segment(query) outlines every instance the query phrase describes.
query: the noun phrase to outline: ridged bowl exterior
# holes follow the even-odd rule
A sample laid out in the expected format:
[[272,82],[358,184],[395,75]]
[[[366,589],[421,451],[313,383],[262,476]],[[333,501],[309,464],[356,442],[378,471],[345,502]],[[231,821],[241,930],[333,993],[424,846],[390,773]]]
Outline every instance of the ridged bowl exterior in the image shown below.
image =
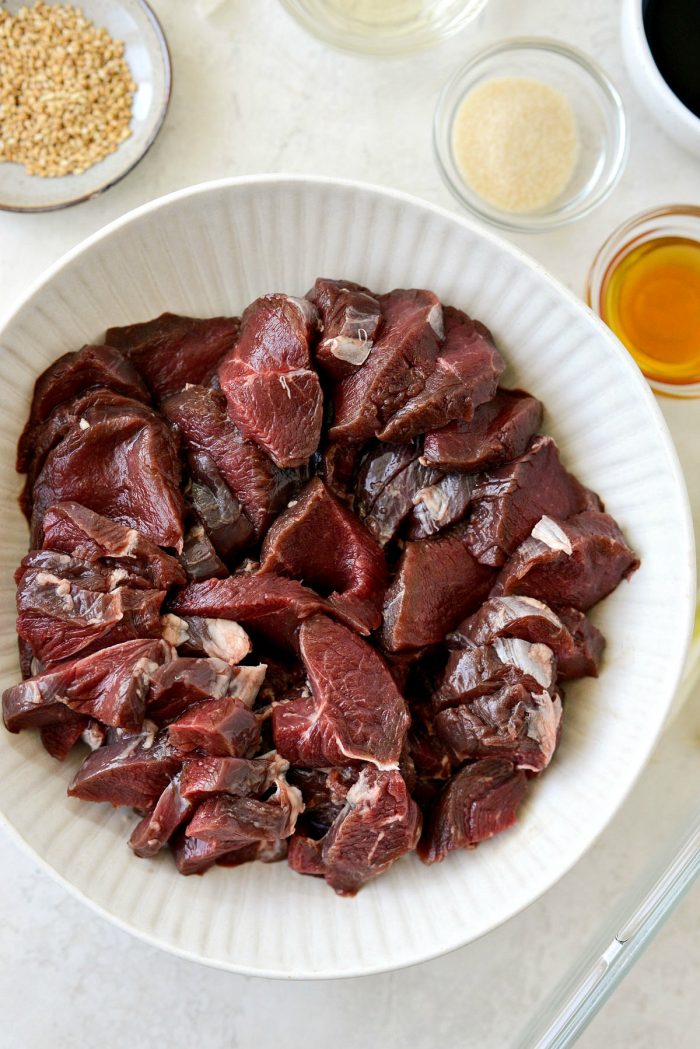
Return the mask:
[[549,771],[533,788],[516,827],[474,850],[454,854],[441,864],[426,868],[412,855],[351,899],[339,899],[319,880],[297,876],[282,864],[211,870],[205,877],[181,878],[167,854],[149,862],[134,858],[125,843],[135,818],[130,813],[68,799],[64,791],[78,757],[60,765],[44,752],[35,733],[0,733],[0,811],[5,823],[64,884],[116,923],[164,949],[237,972],[298,978],[355,975],[403,966],[464,945],[515,914],[552,885],[583,853],[611,818],[642,768],[670,708],[687,647],[695,589],[692,529],[681,471],[659,410],[635,365],[602,322],[532,261],[477,225],[399,193],[339,181],[271,176],[221,181],[182,191],[132,212],[72,251],[41,280],[0,331],[0,487],[6,518],[0,537],[0,674],[3,689],[18,679],[12,572],[26,549],[27,529],[15,502],[21,483],[13,469],[15,449],[36,375],[61,353],[100,338],[107,327],[149,318],[167,310],[202,316],[238,312],[254,297],[277,289],[302,295],[317,275],[344,276],[383,291],[398,286],[425,286],[487,323],[510,362],[507,382],[528,387],[547,405],[546,429],[558,439],[565,462],[602,496],[642,558],[641,570],[595,611],[593,618],[609,638],[602,675],[568,688],[562,743]]

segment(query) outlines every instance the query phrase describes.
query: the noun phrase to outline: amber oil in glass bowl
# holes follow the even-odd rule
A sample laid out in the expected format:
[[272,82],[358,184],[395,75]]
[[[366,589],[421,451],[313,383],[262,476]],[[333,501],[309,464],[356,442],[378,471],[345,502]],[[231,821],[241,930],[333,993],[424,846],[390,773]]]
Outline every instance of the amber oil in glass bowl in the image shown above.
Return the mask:
[[655,390],[678,397],[700,397],[700,208],[689,205],[663,208],[640,215],[615,231],[600,250],[590,271],[587,289],[588,302],[625,345]]

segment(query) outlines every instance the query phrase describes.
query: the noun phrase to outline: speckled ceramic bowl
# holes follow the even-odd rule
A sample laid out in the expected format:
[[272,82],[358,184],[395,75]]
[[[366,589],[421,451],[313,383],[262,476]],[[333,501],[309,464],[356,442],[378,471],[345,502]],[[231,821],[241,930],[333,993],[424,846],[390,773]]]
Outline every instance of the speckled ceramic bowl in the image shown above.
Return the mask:
[[[0,163],[0,210],[36,212],[60,209],[91,199],[108,189],[128,174],[140,161],[154,142],[161,127],[169,105],[171,82],[170,58],[166,41],[159,23],[151,9],[144,0],[79,0],[74,0],[88,19],[99,26],[104,26],[112,37],[125,42],[125,55],[137,87],[133,103],[131,134],[114,152],[82,173],[53,178],[29,175],[20,164]],[[3,6],[13,13],[28,0],[3,0]]]
[[182,878],[167,853],[152,861],[135,859],[126,843],[134,814],[66,798],[66,788],[80,755],[56,763],[43,749],[35,733],[0,733],[0,814],[4,823],[65,886],[125,929],[183,956],[238,972],[300,978],[366,974],[414,963],[460,946],[489,931],[537,898],[573,865],[613,816],[642,768],[670,709],[689,638],[695,599],[692,527],[684,484],[674,448],[652,393],[629,356],[601,320],[529,258],[477,224],[397,192],[336,180],[270,176],[229,180],[187,189],[135,210],[75,248],[37,283],[0,332],[0,496],[5,510],[0,538],[0,689],[18,680],[13,571],[27,548],[27,527],[15,500],[21,483],[14,471],[15,447],[37,375],[61,353],[102,337],[106,327],[141,320],[169,310],[201,316],[237,313],[257,295],[278,290],[302,295],[318,275],[343,276],[382,291],[395,287],[426,287],[487,323],[510,364],[505,382],[532,390],[547,406],[545,427],[559,442],[565,464],[601,495],[643,560],[640,570],[594,611],[593,618],[609,639],[601,675],[568,686],[562,742],[546,775],[534,783],[516,826],[473,850],[451,854],[443,863],[427,868],[412,854],[350,899],[337,897],[322,880],[296,875],[283,863],[212,869],[203,877]]

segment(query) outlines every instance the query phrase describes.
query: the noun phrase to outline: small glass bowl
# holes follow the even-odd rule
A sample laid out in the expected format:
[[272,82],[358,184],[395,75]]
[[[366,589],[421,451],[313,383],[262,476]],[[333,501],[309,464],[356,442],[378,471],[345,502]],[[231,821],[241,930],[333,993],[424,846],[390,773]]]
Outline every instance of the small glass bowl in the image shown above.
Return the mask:
[[353,13],[347,0],[281,0],[282,5],[306,30],[330,45],[343,50],[378,56],[406,54],[429,47],[461,30],[480,14],[489,0],[388,0],[356,0]]
[[[632,250],[640,245],[659,238],[674,237],[695,241],[700,244],[700,205],[669,205],[637,215],[616,229],[608,238],[599,250],[593,261],[587,279],[585,292],[587,304],[607,323],[605,302],[608,283],[620,264]],[[677,398],[700,398],[700,382],[672,381],[661,379],[658,375],[642,369],[652,389],[660,393]]]
[[[611,192],[623,171],[628,145],[625,113],[620,95],[602,70],[582,53],[555,40],[522,37],[504,41],[473,56],[445,86],[439,98],[434,120],[434,146],[440,171],[450,190],[463,205],[482,219],[509,231],[539,232],[557,228],[580,218],[598,206]],[[453,126],[458,111],[466,95],[478,85],[495,78],[512,76],[536,79],[560,91],[568,100],[574,112],[579,140],[578,162],[566,188],[548,207],[525,213],[505,211],[488,203],[467,184],[456,163],[453,146]]]

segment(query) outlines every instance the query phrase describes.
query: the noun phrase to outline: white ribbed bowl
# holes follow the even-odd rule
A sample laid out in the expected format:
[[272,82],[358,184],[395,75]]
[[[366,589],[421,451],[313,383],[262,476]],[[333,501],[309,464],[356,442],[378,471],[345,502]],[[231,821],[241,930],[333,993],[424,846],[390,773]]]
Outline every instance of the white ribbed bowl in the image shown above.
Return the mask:
[[17,680],[12,571],[26,549],[27,532],[15,502],[20,483],[13,471],[14,452],[36,375],[59,354],[101,337],[105,328],[152,317],[165,310],[201,315],[238,311],[258,294],[279,290],[300,294],[320,275],[349,277],[382,291],[397,286],[425,286],[487,323],[512,365],[507,379],[533,391],[549,408],[545,427],[558,439],[566,463],[601,494],[642,558],[641,570],[596,610],[594,618],[609,639],[602,677],[569,688],[562,744],[547,774],[534,786],[517,827],[473,851],[454,854],[441,865],[426,868],[414,857],[406,858],[353,899],[339,899],[320,881],[295,875],[283,864],[212,870],[203,877],[181,878],[167,854],[154,861],[135,860],[125,842],[134,819],[124,812],[70,800],[64,790],[76,760],[61,766],[46,754],[32,731],[14,737],[0,729],[0,809],[6,825],[74,892],[112,920],[152,943],[200,961],[240,972],[283,977],[323,977],[369,973],[414,963],[465,944],[507,919],[544,892],[577,860],[609,821],[638,775],[667,716],[686,651],[695,592],[692,529],[682,475],[667,431],[648,387],[626,352],[593,313],[529,259],[476,224],[399,193],[337,181],[272,176],[229,180],[184,190],[138,209],[86,241],[50,270],[0,332],[0,491],[7,513],[0,540],[1,686]]

